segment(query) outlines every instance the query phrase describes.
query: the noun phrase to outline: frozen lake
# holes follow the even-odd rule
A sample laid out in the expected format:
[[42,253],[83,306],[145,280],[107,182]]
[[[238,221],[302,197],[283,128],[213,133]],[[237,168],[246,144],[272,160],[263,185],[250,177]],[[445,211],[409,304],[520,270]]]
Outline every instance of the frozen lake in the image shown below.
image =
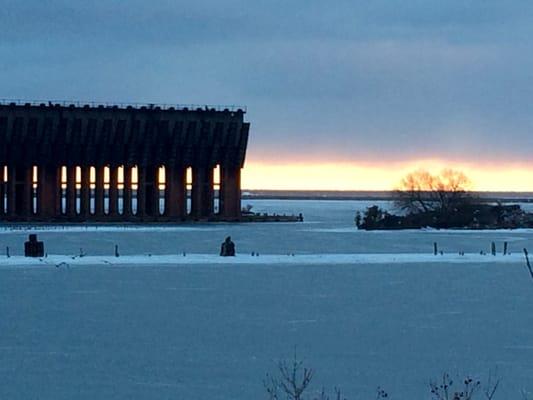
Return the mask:
[[[49,262],[20,263],[21,248],[29,230],[0,229],[0,399],[267,399],[262,383],[265,373],[275,371],[275,361],[290,357],[296,345],[298,354],[317,371],[312,390],[340,386],[349,399],[374,398],[377,385],[384,387],[394,399],[429,399],[428,382],[447,370],[452,376],[470,374],[483,379],[493,369],[503,378],[497,399],[520,399],[520,390],[533,391],[533,287],[520,253],[523,247],[533,249],[533,231],[438,231],[358,232],[353,225],[354,212],[371,204],[353,201],[294,201],[250,200],[256,212],[303,213],[306,222],[286,224],[210,224],[160,228],[89,227],[81,229],[40,228],[36,232],[45,243]],[[229,234],[236,241],[238,256],[234,262],[216,258],[220,242]],[[507,240],[512,256],[479,255],[480,251],[488,252],[493,240],[500,251]],[[56,267],[56,260],[70,260],[82,247],[87,256]],[[126,262],[112,264],[115,243]],[[436,241],[445,255],[430,256]],[[13,257],[6,259],[3,249],[8,245]],[[250,257],[251,251],[259,252],[261,257]],[[468,253],[463,259],[456,254],[461,251]]]
[[[456,253],[460,251],[471,252],[490,251],[491,241],[495,241],[500,251],[504,241],[508,241],[510,251],[520,251],[529,244],[533,248],[533,230],[511,231],[507,230],[467,232],[463,231],[404,231],[374,232],[358,231],[354,224],[355,211],[361,211],[375,203],[387,209],[391,207],[390,202],[291,200],[247,200],[243,204],[252,204],[255,212],[296,214],[303,212],[305,223],[212,224],[181,225],[168,228],[128,226],[66,228],[62,227],[41,227],[31,231],[36,233],[44,240],[48,254],[65,254],[78,255],[81,247],[86,255],[113,255],[115,245],[119,246],[120,253],[125,255],[152,254],[178,254],[187,253],[218,254],[220,244],[227,235],[231,235],[236,243],[238,252],[249,254],[253,251],[262,254],[315,254],[330,253],[334,254],[367,253],[428,253],[433,251],[433,242],[438,242],[440,250]],[[9,246],[12,255],[23,255],[23,244],[30,230],[24,228],[15,230],[0,228],[0,256],[5,253],[5,247]],[[524,208],[533,207],[533,204],[525,204]]]

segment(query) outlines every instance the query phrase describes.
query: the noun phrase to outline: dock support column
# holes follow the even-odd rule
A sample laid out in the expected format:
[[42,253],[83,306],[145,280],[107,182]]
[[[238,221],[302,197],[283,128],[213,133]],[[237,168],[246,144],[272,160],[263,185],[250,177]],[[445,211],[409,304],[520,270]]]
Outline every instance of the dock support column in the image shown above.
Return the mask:
[[153,218],[156,219],[160,216],[160,201],[159,178],[159,167],[155,166],[150,171],[152,179],[152,197],[151,201],[152,205],[152,210],[151,210]]
[[96,176],[95,177],[95,220],[102,220],[104,217],[104,166],[96,166],[95,169]]
[[176,181],[178,185],[177,192],[177,198],[178,216],[181,218],[185,218],[187,215],[187,203],[188,199],[187,192],[187,169],[183,166],[179,166],[175,171],[177,176]]
[[213,211],[213,168],[201,166],[202,167],[193,167],[193,178],[192,199],[191,214],[197,218],[206,218],[212,215]]
[[109,179],[110,184],[109,189],[109,216],[112,218],[118,218],[118,168],[115,166],[110,166],[109,169],[110,178]]
[[61,218],[63,215],[63,189],[62,182],[63,184],[62,175],[62,166],[57,166],[55,169],[56,171],[54,175],[55,180],[54,189],[56,191],[54,196],[55,208],[54,214],[56,218]]
[[57,187],[57,174],[58,168],[54,166],[44,165],[40,165],[38,168],[38,178],[37,201],[37,211],[39,219],[48,221],[57,217],[56,210],[56,197],[58,196],[59,190]]
[[80,214],[84,220],[89,219],[90,213],[90,166],[81,166],[81,178],[80,201]]
[[214,212],[214,169],[212,165],[206,168],[205,176],[202,187],[203,192],[202,211],[202,215],[206,217],[211,217]]
[[141,218],[141,219],[145,217],[146,213],[146,167],[142,166],[138,166],[137,170],[138,170],[137,196],[137,217]]
[[76,212],[76,166],[67,166],[67,184],[66,207],[66,213],[69,220],[75,219],[77,213]]
[[153,219],[157,218],[158,214],[159,206],[158,175],[158,168],[153,166],[147,166],[144,170],[145,209],[145,216],[149,217]]
[[25,167],[23,171],[24,173],[22,178],[23,180],[21,194],[22,192],[21,207],[22,205],[21,215],[23,218],[30,219],[33,213],[33,166],[30,165]]
[[191,202],[191,216],[194,218],[201,218],[202,189],[202,184],[201,182],[204,178],[205,172],[203,168],[194,166],[192,168],[192,179]]
[[7,212],[9,217],[14,218],[16,215],[16,168],[13,166],[8,166],[8,171],[7,194]]
[[126,220],[130,219],[132,214],[132,205],[131,207],[132,200],[132,181],[131,177],[132,171],[130,166],[123,166],[124,175],[124,179],[123,200],[123,218]]
[[224,166],[221,169],[220,208],[223,218],[238,219],[241,215],[241,189],[240,187],[241,173],[240,167]]
[[177,220],[183,218],[186,212],[186,178],[185,169],[182,167],[175,167],[165,166],[165,216],[173,220]]

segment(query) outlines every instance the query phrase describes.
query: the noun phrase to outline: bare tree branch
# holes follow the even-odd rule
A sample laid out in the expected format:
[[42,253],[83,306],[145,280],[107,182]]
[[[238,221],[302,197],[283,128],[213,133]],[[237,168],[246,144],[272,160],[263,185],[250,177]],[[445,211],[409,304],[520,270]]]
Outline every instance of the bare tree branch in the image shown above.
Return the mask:
[[410,173],[402,179],[398,188],[395,192],[396,198],[395,204],[397,208],[413,214],[435,211],[445,212],[453,209],[468,200],[470,196],[467,191],[471,185],[470,181],[463,172],[450,169],[443,169],[439,175],[433,175],[424,170],[420,170]]
[[303,400],[303,395],[312,380],[314,373],[313,369],[304,367],[303,362],[298,359],[295,351],[294,358],[290,361],[283,360],[278,363],[278,370],[279,378],[275,378],[268,374],[264,381],[264,385],[271,400],[280,400],[280,392],[284,393],[287,399],[292,400]]
[[490,370],[486,386],[484,387],[483,392],[487,400],[492,400],[497,390],[501,380],[502,379],[497,376],[497,374],[493,374]]

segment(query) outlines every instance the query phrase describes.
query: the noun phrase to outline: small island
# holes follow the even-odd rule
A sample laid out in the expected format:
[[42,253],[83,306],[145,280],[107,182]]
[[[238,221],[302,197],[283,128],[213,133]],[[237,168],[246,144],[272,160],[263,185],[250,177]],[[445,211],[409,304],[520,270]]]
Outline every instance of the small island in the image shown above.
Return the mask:
[[425,228],[446,229],[506,229],[533,228],[533,213],[529,213],[521,209],[518,204],[504,205],[500,203],[487,202],[468,190],[471,181],[461,172],[448,169],[442,171],[440,175],[433,175],[425,171],[417,171],[406,176],[402,181],[399,188],[395,192],[395,208],[398,213],[390,213],[375,205],[367,208],[364,213],[356,212],[355,223],[359,229],[372,230],[417,229]]

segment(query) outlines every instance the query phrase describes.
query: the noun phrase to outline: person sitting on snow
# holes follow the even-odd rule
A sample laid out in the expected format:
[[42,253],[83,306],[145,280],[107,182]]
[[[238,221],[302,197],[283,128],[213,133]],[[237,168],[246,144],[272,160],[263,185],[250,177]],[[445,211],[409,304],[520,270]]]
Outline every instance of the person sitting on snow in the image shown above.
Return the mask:
[[228,236],[222,244],[221,247],[220,256],[225,256],[223,257],[230,256],[235,256],[235,245],[232,241],[230,236]]

